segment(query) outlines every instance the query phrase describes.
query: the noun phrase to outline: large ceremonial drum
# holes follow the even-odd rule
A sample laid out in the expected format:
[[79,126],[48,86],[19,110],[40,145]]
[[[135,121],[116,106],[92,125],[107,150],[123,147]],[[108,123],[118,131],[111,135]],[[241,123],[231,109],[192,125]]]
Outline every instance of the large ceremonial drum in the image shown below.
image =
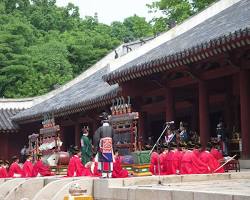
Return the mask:
[[61,165],[68,165],[69,164],[70,156],[68,152],[64,152],[60,151],[62,152],[58,152],[58,163],[56,164]]

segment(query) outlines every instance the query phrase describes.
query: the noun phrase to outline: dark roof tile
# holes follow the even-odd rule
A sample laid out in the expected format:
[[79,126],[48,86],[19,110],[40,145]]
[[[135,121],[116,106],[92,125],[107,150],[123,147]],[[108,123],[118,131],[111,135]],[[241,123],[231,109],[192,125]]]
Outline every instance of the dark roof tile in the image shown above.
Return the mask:
[[14,132],[18,130],[18,125],[14,122],[11,120],[11,116],[12,117],[21,111],[20,109],[0,109],[0,132]]
[[49,113],[53,113],[58,116],[64,113],[68,113],[77,112],[79,108],[84,109],[89,109],[90,104],[95,104],[101,101],[115,97],[120,87],[117,85],[110,86],[110,85],[103,81],[101,77],[108,72],[108,68],[105,67],[79,82],[67,89],[49,99],[42,102],[28,109],[21,112],[12,118],[16,121],[27,120],[34,118],[42,118],[43,114]]
[[[195,52],[206,49],[210,46],[222,45],[231,37],[235,37],[239,38],[249,33],[240,30],[250,27],[250,0],[242,0],[237,3],[233,5],[214,16],[206,20],[200,24],[194,27],[180,35],[160,45],[130,62],[127,63],[116,70],[104,76],[103,78],[110,83],[120,82],[113,79],[119,78],[124,71],[134,72],[133,69],[143,65],[145,66],[142,68],[151,68],[155,66],[152,61],[165,58],[167,56],[175,55],[178,53],[184,53],[185,51],[185,56],[193,54]],[[190,58],[193,63],[194,58]],[[229,37],[221,37],[225,35]],[[218,41],[213,39],[218,38]]]

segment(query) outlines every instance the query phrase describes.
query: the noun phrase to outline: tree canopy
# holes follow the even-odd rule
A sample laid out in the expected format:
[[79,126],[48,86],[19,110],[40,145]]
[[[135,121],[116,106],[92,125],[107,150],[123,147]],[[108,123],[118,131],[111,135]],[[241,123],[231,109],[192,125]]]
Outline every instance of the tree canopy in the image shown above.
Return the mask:
[[203,9],[204,9],[209,5],[218,0],[157,0],[159,1],[155,1],[151,4],[147,5],[149,8],[151,12],[155,12],[160,11],[163,13],[163,17],[158,18],[154,19],[154,22],[157,23],[161,22],[164,20],[166,24],[168,24],[171,28],[171,25],[182,22],[183,21],[192,15],[195,14]]
[[157,33],[166,30],[166,19],[170,20],[174,19],[178,22],[183,20],[192,14],[203,8],[214,0],[163,0],[156,2],[149,6],[152,9],[161,9],[167,16],[156,19],[153,23],[146,22],[145,18],[135,15],[127,18],[122,22],[114,22],[110,25],[103,24],[98,21],[98,15],[85,17],[84,19],[80,18],[79,8],[71,3],[64,7],[58,7],[55,0],[0,0],[0,97],[16,98],[21,97],[29,97],[44,94],[53,89],[57,85],[61,85],[78,75],[95,63],[120,44],[156,34]]

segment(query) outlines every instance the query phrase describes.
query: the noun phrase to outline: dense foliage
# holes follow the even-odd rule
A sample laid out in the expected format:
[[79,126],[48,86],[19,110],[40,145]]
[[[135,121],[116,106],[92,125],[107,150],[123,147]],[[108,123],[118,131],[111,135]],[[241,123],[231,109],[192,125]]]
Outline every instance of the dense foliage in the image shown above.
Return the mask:
[[16,98],[19,97],[29,97],[44,94],[53,89],[56,85],[61,85],[78,75],[120,44],[145,37],[153,35],[166,30],[166,25],[169,20],[175,19],[178,23],[215,0],[161,0],[149,6],[152,10],[156,9],[164,11],[167,16],[156,19],[153,23],[146,22],[144,18],[135,15],[127,18],[122,22],[114,22],[109,26],[98,22],[98,16],[81,18],[79,14],[79,8],[70,3],[64,8],[56,6],[56,0],[0,0],[0,97]]
[[173,26],[174,24],[179,23],[183,21],[192,15],[197,13],[204,9],[209,5],[218,0],[158,0],[147,6],[148,6],[151,12],[156,12],[160,11],[164,14],[163,17],[154,19],[155,22],[158,23],[162,24],[162,21],[170,26]]
[[80,18],[78,7],[71,4],[63,8],[56,6],[56,0],[0,0],[0,97],[14,98],[40,95],[52,90],[54,86],[63,84],[78,75],[120,44],[125,41],[130,41],[154,34],[154,29],[144,18],[137,16],[133,16],[126,19],[122,22],[115,22],[110,26],[98,22],[98,16],[90,17]]

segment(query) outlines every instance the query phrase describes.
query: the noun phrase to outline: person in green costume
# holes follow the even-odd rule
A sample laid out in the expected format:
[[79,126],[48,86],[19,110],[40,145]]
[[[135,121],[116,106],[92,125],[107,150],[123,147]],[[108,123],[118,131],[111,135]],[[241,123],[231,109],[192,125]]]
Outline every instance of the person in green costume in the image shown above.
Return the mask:
[[85,165],[87,163],[91,161],[92,157],[92,146],[91,141],[88,136],[89,134],[89,130],[88,126],[87,126],[82,129],[83,133],[83,134],[81,138],[81,153],[82,151],[81,159],[83,164]]

